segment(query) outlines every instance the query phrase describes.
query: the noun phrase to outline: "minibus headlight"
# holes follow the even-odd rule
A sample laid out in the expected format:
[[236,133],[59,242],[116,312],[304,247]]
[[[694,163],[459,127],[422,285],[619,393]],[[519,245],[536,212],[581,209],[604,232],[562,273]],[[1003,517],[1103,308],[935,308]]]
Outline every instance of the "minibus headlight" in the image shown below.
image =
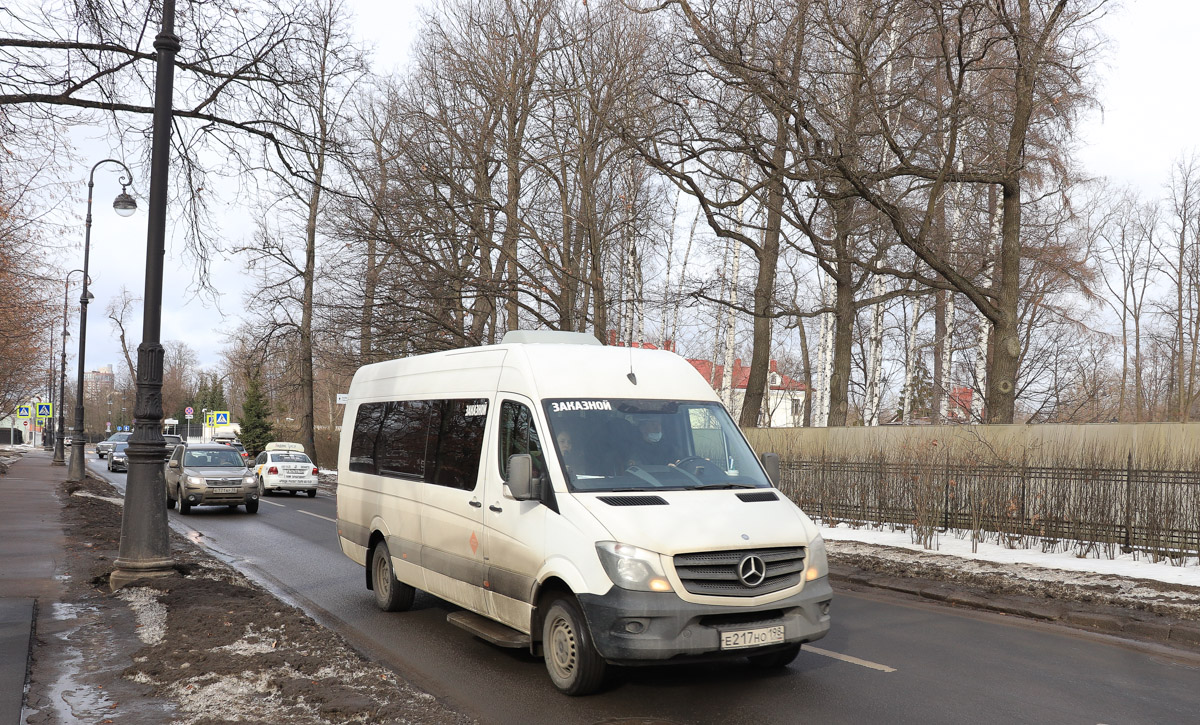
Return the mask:
[[806,581],[812,581],[828,574],[828,569],[826,549],[823,537],[817,535],[810,543],[807,550],[808,554],[807,556]]
[[596,543],[597,551],[601,562],[610,579],[618,586],[625,589],[640,591],[669,592],[673,590],[663,571],[661,556],[657,553],[629,545],[610,541]]

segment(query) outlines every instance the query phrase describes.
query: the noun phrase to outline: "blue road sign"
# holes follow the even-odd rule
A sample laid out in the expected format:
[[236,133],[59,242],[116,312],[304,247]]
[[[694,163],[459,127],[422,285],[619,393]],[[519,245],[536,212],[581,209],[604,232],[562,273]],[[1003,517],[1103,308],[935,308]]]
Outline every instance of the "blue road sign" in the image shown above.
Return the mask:
[[17,418],[28,418],[32,417],[31,412],[32,406],[27,405],[23,405],[18,407]]
[[229,425],[229,411],[216,411],[214,414],[214,425]]
[[48,418],[52,417],[52,404],[48,403],[39,403],[37,406],[37,417],[42,418]]

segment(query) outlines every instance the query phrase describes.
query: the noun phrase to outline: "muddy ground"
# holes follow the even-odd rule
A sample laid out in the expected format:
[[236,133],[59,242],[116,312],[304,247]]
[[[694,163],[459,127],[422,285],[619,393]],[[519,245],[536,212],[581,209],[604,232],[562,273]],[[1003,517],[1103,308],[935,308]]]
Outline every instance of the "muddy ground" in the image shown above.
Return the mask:
[[252,722],[302,724],[349,723],[466,723],[473,722],[356,653],[346,642],[172,531],[172,548],[177,570],[173,576],[142,580],[112,594],[107,586],[118,548],[122,514],[117,493],[109,484],[90,479],[86,482],[61,485],[66,550],[59,572],[65,583],[64,601],[39,614],[25,721],[33,725],[60,723],[182,723],[200,725]]

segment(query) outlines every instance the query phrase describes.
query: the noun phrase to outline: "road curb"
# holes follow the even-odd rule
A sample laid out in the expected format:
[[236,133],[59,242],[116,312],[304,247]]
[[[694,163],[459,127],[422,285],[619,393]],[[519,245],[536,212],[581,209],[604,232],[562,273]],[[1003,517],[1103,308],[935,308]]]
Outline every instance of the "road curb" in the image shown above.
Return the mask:
[[1194,652],[1200,652],[1200,622],[1181,620],[1138,610],[1128,610],[1083,602],[1010,595],[991,591],[957,582],[936,581],[922,578],[910,578],[881,574],[851,566],[830,562],[830,578],[835,582],[893,592],[956,607],[994,612],[1036,620],[1056,623],[1078,629],[1157,643]]

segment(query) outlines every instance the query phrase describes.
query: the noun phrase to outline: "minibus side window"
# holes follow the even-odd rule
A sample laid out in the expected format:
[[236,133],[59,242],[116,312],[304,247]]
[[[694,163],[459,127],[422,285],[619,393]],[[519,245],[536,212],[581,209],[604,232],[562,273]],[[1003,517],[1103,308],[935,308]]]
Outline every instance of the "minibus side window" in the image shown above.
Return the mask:
[[433,401],[397,401],[389,404],[387,413],[381,426],[375,460],[377,473],[381,475],[394,475],[420,478],[424,476],[427,444],[429,437],[430,413],[434,406]]
[[525,405],[512,401],[503,401],[501,408],[501,419],[498,463],[502,477],[506,478],[509,456],[519,454],[531,454],[534,477],[544,477],[545,461],[532,413]]
[[[482,452],[487,408],[487,399],[454,399],[440,401],[440,421],[435,435],[431,436],[431,456],[426,468],[429,473],[427,480],[432,484],[472,491],[477,486],[479,464]],[[439,417],[435,411],[435,421]]]
[[380,428],[386,412],[387,403],[363,403],[359,408],[356,416],[355,427],[352,439],[349,466],[351,471],[372,474],[376,474],[376,450]]

